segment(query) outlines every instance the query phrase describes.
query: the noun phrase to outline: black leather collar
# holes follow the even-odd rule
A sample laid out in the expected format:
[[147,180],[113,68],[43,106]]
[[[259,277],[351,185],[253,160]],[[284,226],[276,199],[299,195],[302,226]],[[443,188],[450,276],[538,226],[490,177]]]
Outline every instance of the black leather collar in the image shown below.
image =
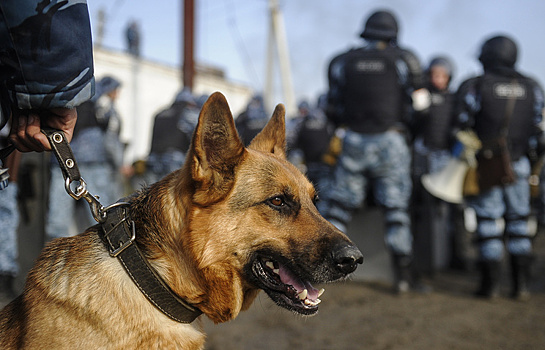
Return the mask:
[[135,242],[136,235],[134,222],[129,218],[128,209],[129,203],[121,201],[107,208],[106,217],[99,230],[99,234],[111,256],[117,258],[123,266],[133,281],[148,300],[167,316],[176,321],[183,323],[190,323],[203,313],[200,310],[190,305],[175,294],[149,263]]

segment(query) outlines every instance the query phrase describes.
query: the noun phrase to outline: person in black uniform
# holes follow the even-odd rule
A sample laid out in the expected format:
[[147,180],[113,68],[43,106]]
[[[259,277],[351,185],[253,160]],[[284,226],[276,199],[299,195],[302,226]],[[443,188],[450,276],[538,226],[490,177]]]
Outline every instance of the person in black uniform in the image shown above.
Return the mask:
[[[515,68],[517,57],[517,44],[509,37],[501,35],[488,38],[482,46],[479,58],[484,70],[484,74],[464,81],[457,92],[456,113],[460,127],[474,130],[483,144],[500,136],[503,124],[507,120],[507,142],[510,154],[512,167],[517,179],[512,183],[494,186],[489,189],[481,190],[480,194],[467,198],[468,204],[475,210],[477,217],[477,233],[481,279],[476,295],[481,297],[492,298],[499,296],[500,268],[504,253],[504,245],[511,258],[512,276],[512,296],[518,299],[527,299],[529,295],[528,288],[528,280],[532,257],[532,243],[528,228],[528,217],[530,213],[530,198],[528,180],[530,173],[530,163],[527,155],[531,143],[538,145],[538,154],[543,148],[543,131],[539,126],[544,105],[542,88],[536,81],[518,72]],[[499,218],[505,221],[504,229],[498,224]],[[507,106],[514,101],[510,111]],[[480,151],[483,156],[488,156],[483,150]]]
[[145,181],[149,184],[157,181],[166,175],[180,168],[184,163],[186,154],[189,148],[193,132],[198,122],[199,110],[195,98],[189,90],[184,88],[176,96],[174,101],[171,106],[160,112],[155,116],[152,136],[151,147],[147,162],[147,172]]
[[466,269],[467,265],[465,230],[463,220],[463,205],[453,204],[434,197],[426,191],[421,182],[422,176],[426,174],[432,174],[442,171],[452,158],[452,149],[456,140],[453,134],[454,114],[454,94],[450,89],[454,68],[453,64],[450,59],[444,56],[438,56],[431,59],[426,71],[426,89],[422,97],[422,101],[417,105],[412,126],[412,133],[414,138],[413,151],[413,197],[412,201],[413,223],[415,230],[418,234],[415,238],[415,244],[418,255],[417,265],[426,272],[433,273],[442,268],[449,266]]
[[392,257],[395,276],[394,291],[406,293],[411,287],[410,267],[413,256],[411,226],[408,210],[412,184],[410,174],[411,155],[405,132],[411,106],[411,95],[415,89],[423,87],[423,76],[420,62],[412,52],[397,45],[398,22],[390,11],[376,11],[367,18],[361,37],[366,40],[366,45],[338,55],[330,63],[328,72],[329,84],[327,115],[336,125],[346,127],[341,154],[336,164],[332,184],[319,208],[324,216],[345,233],[354,211],[363,204],[369,184],[372,189],[375,201],[383,207],[386,227],[385,241]]
[[251,97],[246,109],[236,118],[235,123],[238,132],[244,144],[248,145],[258,133],[262,130],[269,120],[269,117],[265,111],[263,97],[258,94]]
[[324,112],[319,106],[312,108],[308,102],[304,101],[298,104],[298,115],[287,124],[297,124],[289,128],[294,135],[288,138],[289,159],[304,172],[309,179],[316,187],[319,193],[321,193],[326,190],[331,176],[332,166],[324,161],[324,155],[328,152],[330,145],[330,141],[335,132],[333,124],[328,120]]

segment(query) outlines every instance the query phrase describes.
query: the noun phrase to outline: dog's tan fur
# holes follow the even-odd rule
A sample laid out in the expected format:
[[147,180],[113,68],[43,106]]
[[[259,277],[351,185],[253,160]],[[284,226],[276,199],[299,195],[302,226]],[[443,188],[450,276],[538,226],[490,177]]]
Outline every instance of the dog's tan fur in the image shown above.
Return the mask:
[[[131,203],[131,218],[136,221],[137,243],[153,266],[176,294],[198,308],[215,323],[231,320],[252,303],[260,288],[252,274],[251,261],[260,254],[271,254],[279,257],[311,283],[329,282],[347,276],[331,267],[331,249],[339,243],[351,247],[349,239],[320,216],[313,202],[316,196],[314,188],[300,172],[285,159],[285,128],[283,107],[279,105],[265,128],[247,148],[240,142],[226,101],[222,94],[213,94],[203,108],[184,167],[139,193]],[[202,349],[205,335],[192,325],[175,322],[156,309],[136,287],[117,259],[110,257],[98,235],[96,226],[77,236],[55,240],[46,246],[28,277],[23,294],[0,312],[0,349]]]

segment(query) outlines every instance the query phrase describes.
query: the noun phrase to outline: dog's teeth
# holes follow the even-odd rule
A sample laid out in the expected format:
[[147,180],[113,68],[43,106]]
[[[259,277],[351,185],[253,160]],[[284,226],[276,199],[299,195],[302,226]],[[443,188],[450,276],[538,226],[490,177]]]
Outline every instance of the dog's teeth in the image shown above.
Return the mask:
[[304,289],[303,291],[298,294],[298,296],[300,299],[301,300],[305,300],[307,297],[308,293],[307,289]]
[[314,306],[318,305],[321,301],[320,299],[316,299],[315,301],[309,299],[305,299],[307,300],[304,300],[304,304],[308,306]]
[[325,291],[325,289],[323,288],[321,289],[320,289],[318,293],[318,297],[320,297]]
[[273,269],[273,271],[275,274],[279,274],[280,270],[278,269]]
[[266,266],[273,270],[274,270],[274,263],[271,261],[267,261],[266,264]]

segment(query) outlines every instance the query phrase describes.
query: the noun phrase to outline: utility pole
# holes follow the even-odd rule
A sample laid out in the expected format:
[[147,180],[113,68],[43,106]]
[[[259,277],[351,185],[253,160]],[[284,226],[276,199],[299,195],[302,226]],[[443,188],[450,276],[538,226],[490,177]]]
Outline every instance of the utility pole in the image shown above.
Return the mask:
[[193,91],[194,76],[195,72],[194,55],[194,0],[182,0],[183,4],[182,8],[183,28],[183,36],[182,55],[183,59],[182,68],[182,77],[183,87]]
[[282,14],[279,8],[278,0],[269,0],[270,22],[267,53],[266,70],[266,76],[264,92],[264,100],[267,110],[271,109],[273,104],[274,76],[273,72],[274,68],[274,52],[278,53],[278,57],[284,102],[288,116],[293,115],[296,110],[295,101],[289,57],[284,23]]

